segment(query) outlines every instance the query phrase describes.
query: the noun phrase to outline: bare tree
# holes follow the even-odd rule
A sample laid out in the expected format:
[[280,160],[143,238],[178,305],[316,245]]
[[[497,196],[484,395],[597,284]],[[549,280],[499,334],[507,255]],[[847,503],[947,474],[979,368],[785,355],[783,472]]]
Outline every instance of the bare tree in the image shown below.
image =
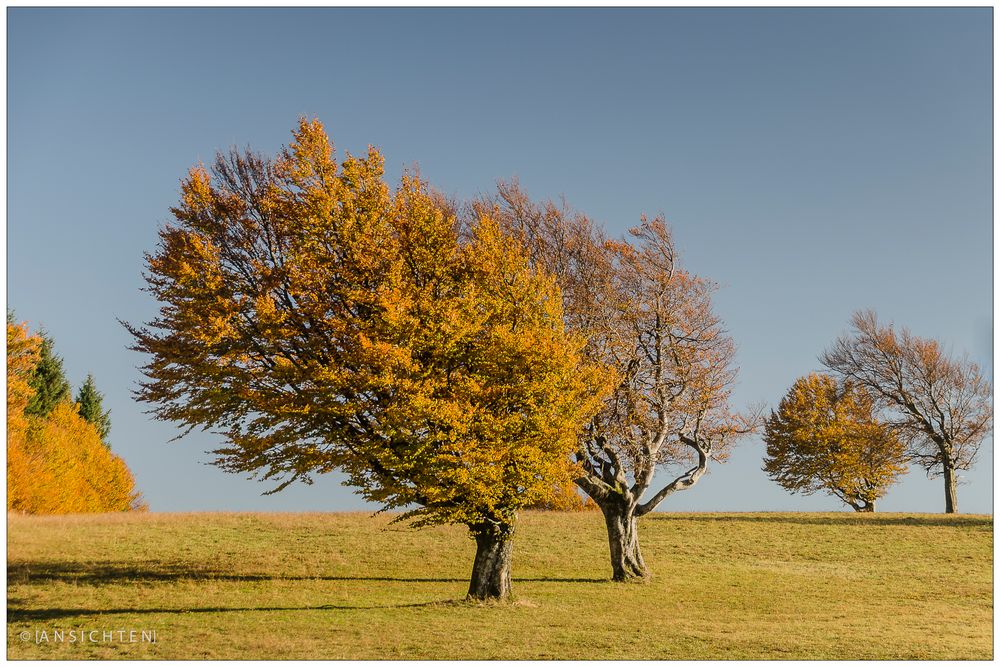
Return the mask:
[[[740,436],[753,431],[760,414],[745,416],[731,412],[728,403],[736,372],[733,362],[735,346],[710,306],[714,284],[679,269],[672,237],[662,218],[641,221],[625,241],[610,241],[586,216],[550,202],[540,205],[533,204],[516,183],[499,183],[497,198],[476,206],[491,206],[509,230],[522,238],[537,262],[559,278],[567,323],[587,338],[586,354],[618,370],[618,383],[612,396],[582,434],[575,460],[581,470],[576,484],[594,500],[605,516],[614,580],[644,578],[648,573],[639,544],[636,519],[654,510],[669,494],[693,487],[708,469],[709,460],[724,461],[729,447]],[[669,481],[650,493],[657,469],[667,473]]]
[[956,472],[973,466],[982,443],[992,429],[992,390],[977,365],[966,358],[952,359],[943,352],[938,341],[915,336],[906,329],[896,330],[892,324],[881,326],[874,311],[861,311],[852,316],[852,332],[840,337],[821,357],[821,361],[830,369],[868,389],[907,446],[910,459],[924,468],[931,477],[943,476],[945,489],[945,513],[957,512]]

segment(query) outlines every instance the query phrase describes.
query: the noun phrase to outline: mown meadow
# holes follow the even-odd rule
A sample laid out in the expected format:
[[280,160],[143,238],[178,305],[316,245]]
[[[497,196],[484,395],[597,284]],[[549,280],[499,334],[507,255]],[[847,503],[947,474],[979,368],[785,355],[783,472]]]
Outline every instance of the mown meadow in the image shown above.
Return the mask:
[[[646,583],[611,583],[605,528],[600,512],[522,514],[515,541],[513,602],[473,603],[464,601],[475,546],[461,527],[412,530],[381,514],[174,514],[152,513],[50,516],[8,515],[8,657],[12,659],[871,659],[990,659],[992,655],[992,517],[979,515],[710,513],[696,514],[653,513],[640,521],[644,555],[654,577]],[[156,642],[56,642],[55,630],[155,631]]]

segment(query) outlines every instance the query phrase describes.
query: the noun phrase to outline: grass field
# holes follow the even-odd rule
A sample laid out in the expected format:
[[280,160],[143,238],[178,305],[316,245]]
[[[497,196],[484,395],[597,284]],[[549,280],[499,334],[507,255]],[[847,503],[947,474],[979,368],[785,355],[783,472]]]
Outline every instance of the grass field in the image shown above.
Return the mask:
[[[992,517],[882,514],[654,514],[641,521],[644,555],[655,576],[646,584],[611,583],[601,514],[524,514],[516,536],[513,603],[484,605],[463,602],[475,546],[458,527],[413,530],[362,514],[155,514],[42,517],[8,516],[8,658],[333,659],[587,659],[990,659],[992,655]],[[102,640],[102,632],[155,632],[155,642]],[[70,642],[69,630],[83,631],[97,642]]]

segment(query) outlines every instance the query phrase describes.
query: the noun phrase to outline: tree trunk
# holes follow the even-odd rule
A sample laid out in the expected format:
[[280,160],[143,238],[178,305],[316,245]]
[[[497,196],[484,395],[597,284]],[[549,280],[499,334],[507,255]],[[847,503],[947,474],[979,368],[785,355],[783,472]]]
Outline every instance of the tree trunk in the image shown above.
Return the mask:
[[858,500],[857,502],[849,500],[847,502],[857,513],[875,512],[875,501]]
[[476,541],[477,549],[467,598],[476,600],[499,599],[508,599],[511,594],[512,534],[513,526],[476,525],[470,527]]
[[648,573],[640,551],[637,527],[637,520],[634,513],[634,509],[623,503],[610,502],[604,504],[601,508],[605,518],[608,534],[611,562],[613,573],[613,581],[625,581],[647,577]]
[[955,468],[946,461],[944,465],[944,474],[943,474],[945,489],[945,513],[956,513],[958,509]]

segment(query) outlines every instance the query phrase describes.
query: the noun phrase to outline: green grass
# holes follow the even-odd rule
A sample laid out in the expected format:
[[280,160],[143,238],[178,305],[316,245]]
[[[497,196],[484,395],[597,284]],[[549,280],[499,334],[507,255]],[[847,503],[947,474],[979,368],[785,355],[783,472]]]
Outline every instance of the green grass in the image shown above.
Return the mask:
[[[51,517],[8,516],[8,654],[9,658],[315,659],[992,659],[992,517],[882,514],[654,514],[640,521],[644,555],[655,576],[646,584],[611,583],[601,514],[528,513],[522,517],[515,540],[514,603],[485,605],[463,602],[475,544],[457,527],[413,530],[362,514],[162,514]],[[156,643],[22,641],[19,634],[59,630],[155,630]]]

